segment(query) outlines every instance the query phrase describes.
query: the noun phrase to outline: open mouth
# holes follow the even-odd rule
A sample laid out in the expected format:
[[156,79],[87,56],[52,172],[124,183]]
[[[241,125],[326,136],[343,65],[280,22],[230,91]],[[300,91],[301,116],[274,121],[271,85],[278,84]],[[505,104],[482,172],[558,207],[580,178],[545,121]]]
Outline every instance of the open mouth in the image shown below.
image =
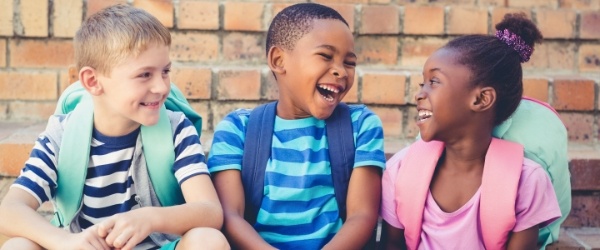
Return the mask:
[[418,110],[418,114],[417,119],[418,122],[423,122],[432,117],[433,113],[431,111],[427,110]]
[[140,103],[142,106],[153,107],[158,106],[160,102],[144,102]]
[[321,96],[328,102],[334,102],[337,97],[338,97],[340,92],[344,90],[343,88],[337,86],[331,85],[321,84],[317,84],[317,89]]

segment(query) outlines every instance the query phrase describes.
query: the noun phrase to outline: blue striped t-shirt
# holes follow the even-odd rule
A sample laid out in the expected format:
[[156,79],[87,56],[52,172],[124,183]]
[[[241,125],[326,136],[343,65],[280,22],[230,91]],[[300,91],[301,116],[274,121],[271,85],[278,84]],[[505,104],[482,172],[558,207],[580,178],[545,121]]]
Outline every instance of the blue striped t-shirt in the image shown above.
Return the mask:
[[[342,224],[335,198],[328,151],[328,142],[324,120],[319,120],[313,117],[291,120],[276,117],[272,142],[271,157],[267,163],[264,187],[264,195],[254,228],[270,244],[281,249],[320,249],[338,232]],[[215,130],[213,142],[208,160],[209,171],[214,172],[232,169],[241,170],[242,157],[247,123],[251,110],[241,109],[231,113],[220,122]],[[354,167],[373,166],[384,168],[385,158],[383,150],[383,132],[380,119],[364,105],[350,105],[354,140],[356,146]]]

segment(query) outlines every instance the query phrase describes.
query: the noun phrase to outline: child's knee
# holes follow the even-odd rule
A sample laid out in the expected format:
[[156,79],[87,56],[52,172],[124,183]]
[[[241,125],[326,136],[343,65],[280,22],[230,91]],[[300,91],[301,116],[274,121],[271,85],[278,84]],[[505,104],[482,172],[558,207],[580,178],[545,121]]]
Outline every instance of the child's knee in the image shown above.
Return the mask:
[[34,242],[28,239],[20,237],[16,237],[8,240],[4,243],[0,249],[1,250],[11,250],[18,249],[37,250],[42,250],[42,247],[37,244]]
[[197,249],[199,245],[204,249],[230,249],[230,246],[226,238],[221,231],[213,228],[194,228],[185,233],[182,237],[176,249]]

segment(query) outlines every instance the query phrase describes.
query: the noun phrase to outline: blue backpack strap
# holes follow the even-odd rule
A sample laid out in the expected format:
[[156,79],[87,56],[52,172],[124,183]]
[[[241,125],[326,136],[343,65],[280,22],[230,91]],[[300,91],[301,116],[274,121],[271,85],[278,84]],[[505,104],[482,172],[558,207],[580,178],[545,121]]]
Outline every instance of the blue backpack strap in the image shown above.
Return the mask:
[[335,195],[339,210],[340,216],[344,221],[346,217],[346,201],[348,185],[355,160],[355,149],[352,122],[349,108],[345,103],[340,103],[336,108],[332,114],[326,121],[326,131],[328,140],[329,154]]
[[244,218],[252,225],[255,223],[262,200],[263,196],[264,177],[267,163],[271,153],[271,146],[274,124],[276,113],[277,101],[272,103],[264,104],[257,107],[251,112],[249,117],[244,144],[244,149],[241,172],[242,182],[244,188],[245,206]]
[[160,114],[158,123],[152,126],[141,126],[141,134],[143,146],[143,152],[151,182],[161,206],[171,206],[181,204],[185,202],[180,186],[172,170],[172,167],[175,161],[175,157],[173,141],[173,135],[170,120],[166,109],[164,105],[160,110]]
[[[77,213],[81,204],[83,195],[83,188],[86,177],[89,160],[90,148],[93,126],[93,104],[90,97],[80,97],[78,99],[78,104],[71,113],[69,119],[66,123],[60,146],[61,150],[69,150],[69,148],[77,148],[77,153],[69,154],[63,154],[63,157],[58,156],[57,175],[57,184],[55,197],[56,201],[55,207],[56,209],[54,218],[52,220],[52,225],[63,227],[68,227]],[[81,145],[88,145],[86,148]]]

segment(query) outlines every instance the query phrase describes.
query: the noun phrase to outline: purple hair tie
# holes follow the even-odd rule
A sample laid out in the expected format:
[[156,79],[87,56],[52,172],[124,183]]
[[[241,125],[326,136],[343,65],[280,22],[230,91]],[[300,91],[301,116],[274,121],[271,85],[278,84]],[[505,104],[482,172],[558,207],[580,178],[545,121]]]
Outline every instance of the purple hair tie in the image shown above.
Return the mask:
[[511,32],[507,29],[503,29],[505,30],[500,30],[496,31],[496,37],[505,43],[518,52],[521,58],[521,63],[529,61],[531,55],[533,51],[533,48],[525,43],[519,36]]

